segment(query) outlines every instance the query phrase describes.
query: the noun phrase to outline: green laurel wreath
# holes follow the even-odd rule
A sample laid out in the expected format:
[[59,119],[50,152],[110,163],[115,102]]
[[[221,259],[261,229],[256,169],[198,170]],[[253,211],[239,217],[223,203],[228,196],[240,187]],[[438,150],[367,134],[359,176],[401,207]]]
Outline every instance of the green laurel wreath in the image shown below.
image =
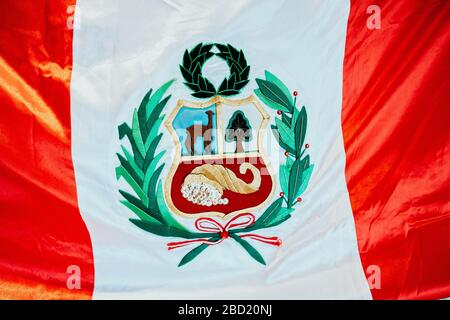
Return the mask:
[[[229,96],[238,94],[243,87],[249,82],[249,78],[250,67],[247,62],[244,54],[242,50],[238,50],[229,44],[225,45],[221,44],[206,44],[200,43],[191,50],[184,53],[182,65],[180,65],[180,69],[185,82],[183,83],[193,91],[192,96],[199,98],[208,98],[216,95]],[[218,91],[214,86],[207,78],[203,76],[202,71],[204,65],[207,60],[214,56],[215,55],[225,60],[230,70],[230,75],[221,82]],[[214,46],[219,50],[219,53],[210,52]]]
[[[163,96],[174,80],[170,80],[153,93],[151,88],[144,97],[139,107],[134,110],[131,129],[125,122],[118,127],[120,140],[126,136],[132,149],[131,153],[125,145],[121,146],[123,154],[116,153],[120,163],[116,170],[117,181],[122,177],[133,191],[135,195],[123,190],[118,190],[124,199],[120,202],[137,215],[138,219],[132,217],[130,221],[138,227],[148,232],[164,237],[174,237],[188,239],[208,238],[209,241],[218,241],[222,236],[218,233],[192,232],[175,220],[165,202],[160,177],[164,164],[158,165],[165,151],[156,152],[162,136],[158,129],[165,116],[161,113],[171,96]],[[279,169],[280,182],[283,192],[279,198],[274,201],[252,225],[244,228],[228,230],[229,236],[242,246],[255,260],[264,265],[265,261],[261,254],[247,241],[239,237],[239,233],[246,233],[256,230],[274,227],[284,222],[290,218],[296,204],[300,201],[299,197],[306,189],[314,166],[310,164],[309,155],[303,156],[307,148],[304,144],[307,122],[307,115],[304,105],[299,112],[296,106],[296,100],[292,98],[286,86],[270,72],[266,71],[266,79],[256,79],[259,88],[255,90],[255,94],[269,107],[279,111],[281,119],[276,118],[272,129],[279,144],[285,151],[287,156],[285,164],[281,165]],[[191,261],[210,245],[200,244],[187,253],[177,266],[181,266]]]

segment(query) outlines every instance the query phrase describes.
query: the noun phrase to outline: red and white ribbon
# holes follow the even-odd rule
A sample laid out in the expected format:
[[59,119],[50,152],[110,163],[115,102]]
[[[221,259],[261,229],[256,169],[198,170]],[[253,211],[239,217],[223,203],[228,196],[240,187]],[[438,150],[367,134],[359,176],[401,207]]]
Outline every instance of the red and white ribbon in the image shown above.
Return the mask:
[[[194,243],[201,243],[209,245],[217,245],[229,237],[229,230],[248,227],[255,222],[255,216],[249,213],[243,213],[234,217],[223,226],[217,221],[211,218],[200,218],[195,221],[195,227],[200,231],[211,233],[218,233],[221,238],[216,241],[211,241],[206,238],[201,238],[176,242],[171,242],[167,244],[169,250],[175,249],[181,247]],[[277,246],[281,246],[281,241],[277,236],[267,237],[255,234],[250,234],[236,235],[242,238],[249,238],[268,244]]]

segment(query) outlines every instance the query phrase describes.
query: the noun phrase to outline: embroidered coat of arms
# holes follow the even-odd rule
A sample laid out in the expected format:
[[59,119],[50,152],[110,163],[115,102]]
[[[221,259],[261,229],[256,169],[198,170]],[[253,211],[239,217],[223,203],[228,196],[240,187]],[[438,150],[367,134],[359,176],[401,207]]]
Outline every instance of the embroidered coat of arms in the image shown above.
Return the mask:
[[[118,190],[123,197],[122,203],[137,216],[129,220],[136,226],[157,236],[171,238],[167,245],[169,250],[187,246],[193,247],[180,261],[179,267],[191,261],[207,248],[218,244],[229,238],[234,240],[240,245],[258,262],[266,264],[264,259],[250,242],[257,241],[278,247],[283,243],[278,236],[262,236],[257,231],[280,225],[289,219],[307,186],[314,167],[306,153],[310,145],[305,142],[307,115],[305,107],[296,107],[297,91],[291,92],[284,83],[269,71],[265,71],[265,78],[256,78],[253,84],[250,77],[250,67],[243,52],[228,44],[200,44],[184,52],[180,69],[184,84],[192,91],[191,98],[178,98],[173,100],[168,92],[174,80],[170,80],[155,90],[150,89],[144,97],[139,107],[134,110],[130,126],[126,123],[119,125],[119,139],[127,138],[129,143],[122,145],[122,153],[118,153],[119,165],[116,170],[117,179],[123,178],[133,191]],[[229,67],[229,74],[217,88],[202,73],[205,62],[213,56],[223,59]],[[263,141],[266,128],[271,129],[284,156],[284,162],[274,171],[267,157],[267,153]],[[161,173],[166,164],[161,162],[167,150],[160,150],[158,146],[164,133],[172,137],[175,149],[168,174],[162,182]],[[194,230],[189,229],[176,219],[177,215],[194,219]],[[245,94],[244,88],[252,85],[255,89],[240,99],[232,96]],[[266,108],[277,110],[277,116],[272,122]],[[282,190],[278,195],[274,195],[278,184]],[[171,109],[166,117],[165,109]]]

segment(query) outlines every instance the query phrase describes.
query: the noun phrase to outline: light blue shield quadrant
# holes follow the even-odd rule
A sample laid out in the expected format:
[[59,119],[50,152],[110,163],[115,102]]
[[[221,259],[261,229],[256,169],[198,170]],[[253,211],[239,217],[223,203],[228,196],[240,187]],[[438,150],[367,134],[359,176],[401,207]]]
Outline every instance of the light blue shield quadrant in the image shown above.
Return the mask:
[[[181,144],[182,156],[186,156],[191,155],[186,145],[186,140],[188,136],[188,128],[196,124],[199,129],[201,128],[198,126],[204,126],[204,128],[211,127],[211,146],[210,144],[211,154],[217,154],[217,128],[216,105],[214,104],[206,108],[200,108],[202,109],[182,106],[177,114],[172,124],[175,131]],[[204,141],[200,130],[196,130],[197,134],[195,136],[194,147],[195,155],[205,155]],[[208,117],[207,111],[213,111],[212,117]]]

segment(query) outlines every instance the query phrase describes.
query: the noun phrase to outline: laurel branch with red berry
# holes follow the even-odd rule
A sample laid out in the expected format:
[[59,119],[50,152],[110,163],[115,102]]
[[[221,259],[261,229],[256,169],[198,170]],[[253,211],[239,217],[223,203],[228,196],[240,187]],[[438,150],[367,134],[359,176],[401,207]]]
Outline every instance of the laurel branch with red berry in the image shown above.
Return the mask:
[[269,107],[276,110],[280,118],[275,118],[275,125],[271,126],[272,131],[278,142],[281,148],[285,150],[286,162],[280,165],[279,172],[279,176],[281,188],[280,198],[283,199],[283,206],[286,210],[283,221],[287,220],[293,210],[293,206],[302,201],[301,196],[307,187],[314,167],[310,162],[310,155],[304,155],[310,144],[304,144],[305,140],[307,124],[307,113],[304,105],[299,111],[296,107],[298,92],[294,91],[292,95],[284,83],[271,73],[266,70],[265,75],[266,79],[256,79],[259,88],[254,91],[258,98]]
[[208,229],[201,224],[207,221],[196,221],[196,227],[203,232],[191,231],[176,220],[165,203],[160,176],[164,164],[158,165],[165,151],[156,152],[163,134],[158,131],[164,116],[162,112],[171,96],[163,97],[173,81],[169,81],[153,93],[151,88],[143,99],[139,107],[135,109],[131,129],[125,122],[119,126],[119,139],[128,138],[131,150],[122,144],[123,155],[117,154],[120,163],[116,169],[117,179],[123,178],[135,194],[122,190],[118,190],[123,197],[122,204],[136,214],[137,218],[129,219],[134,225],[148,232],[159,236],[181,238],[186,240],[166,244],[169,250],[196,243],[201,243],[188,252],[181,260],[178,267],[191,261],[209,246],[220,243],[228,237],[240,244],[258,263],[265,264],[265,259],[244,237],[274,245],[281,245],[281,241],[276,237],[266,237],[251,233],[252,231],[274,227],[289,219],[294,210],[294,206],[302,201],[301,196],[307,187],[314,167],[310,162],[310,156],[304,154],[309,147],[305,142],[307,115],[304,105],[299,111],[296,105],[297,99],[297,91],[292,96],[284,83],[266,70],[264,79],[255,79],[258,87],[254,92],[260,100],[270,108],[275,109],[280,117],[275,119],[275,123],[271,128],[286,157],[285,162],[279,166],[279,178],[282,191],[279,196],[257,219],[251,214],[242,214],[243,222],[233,222],[238,216],[234,217],[224,226],[214,220],[207,218],[215,227]]

